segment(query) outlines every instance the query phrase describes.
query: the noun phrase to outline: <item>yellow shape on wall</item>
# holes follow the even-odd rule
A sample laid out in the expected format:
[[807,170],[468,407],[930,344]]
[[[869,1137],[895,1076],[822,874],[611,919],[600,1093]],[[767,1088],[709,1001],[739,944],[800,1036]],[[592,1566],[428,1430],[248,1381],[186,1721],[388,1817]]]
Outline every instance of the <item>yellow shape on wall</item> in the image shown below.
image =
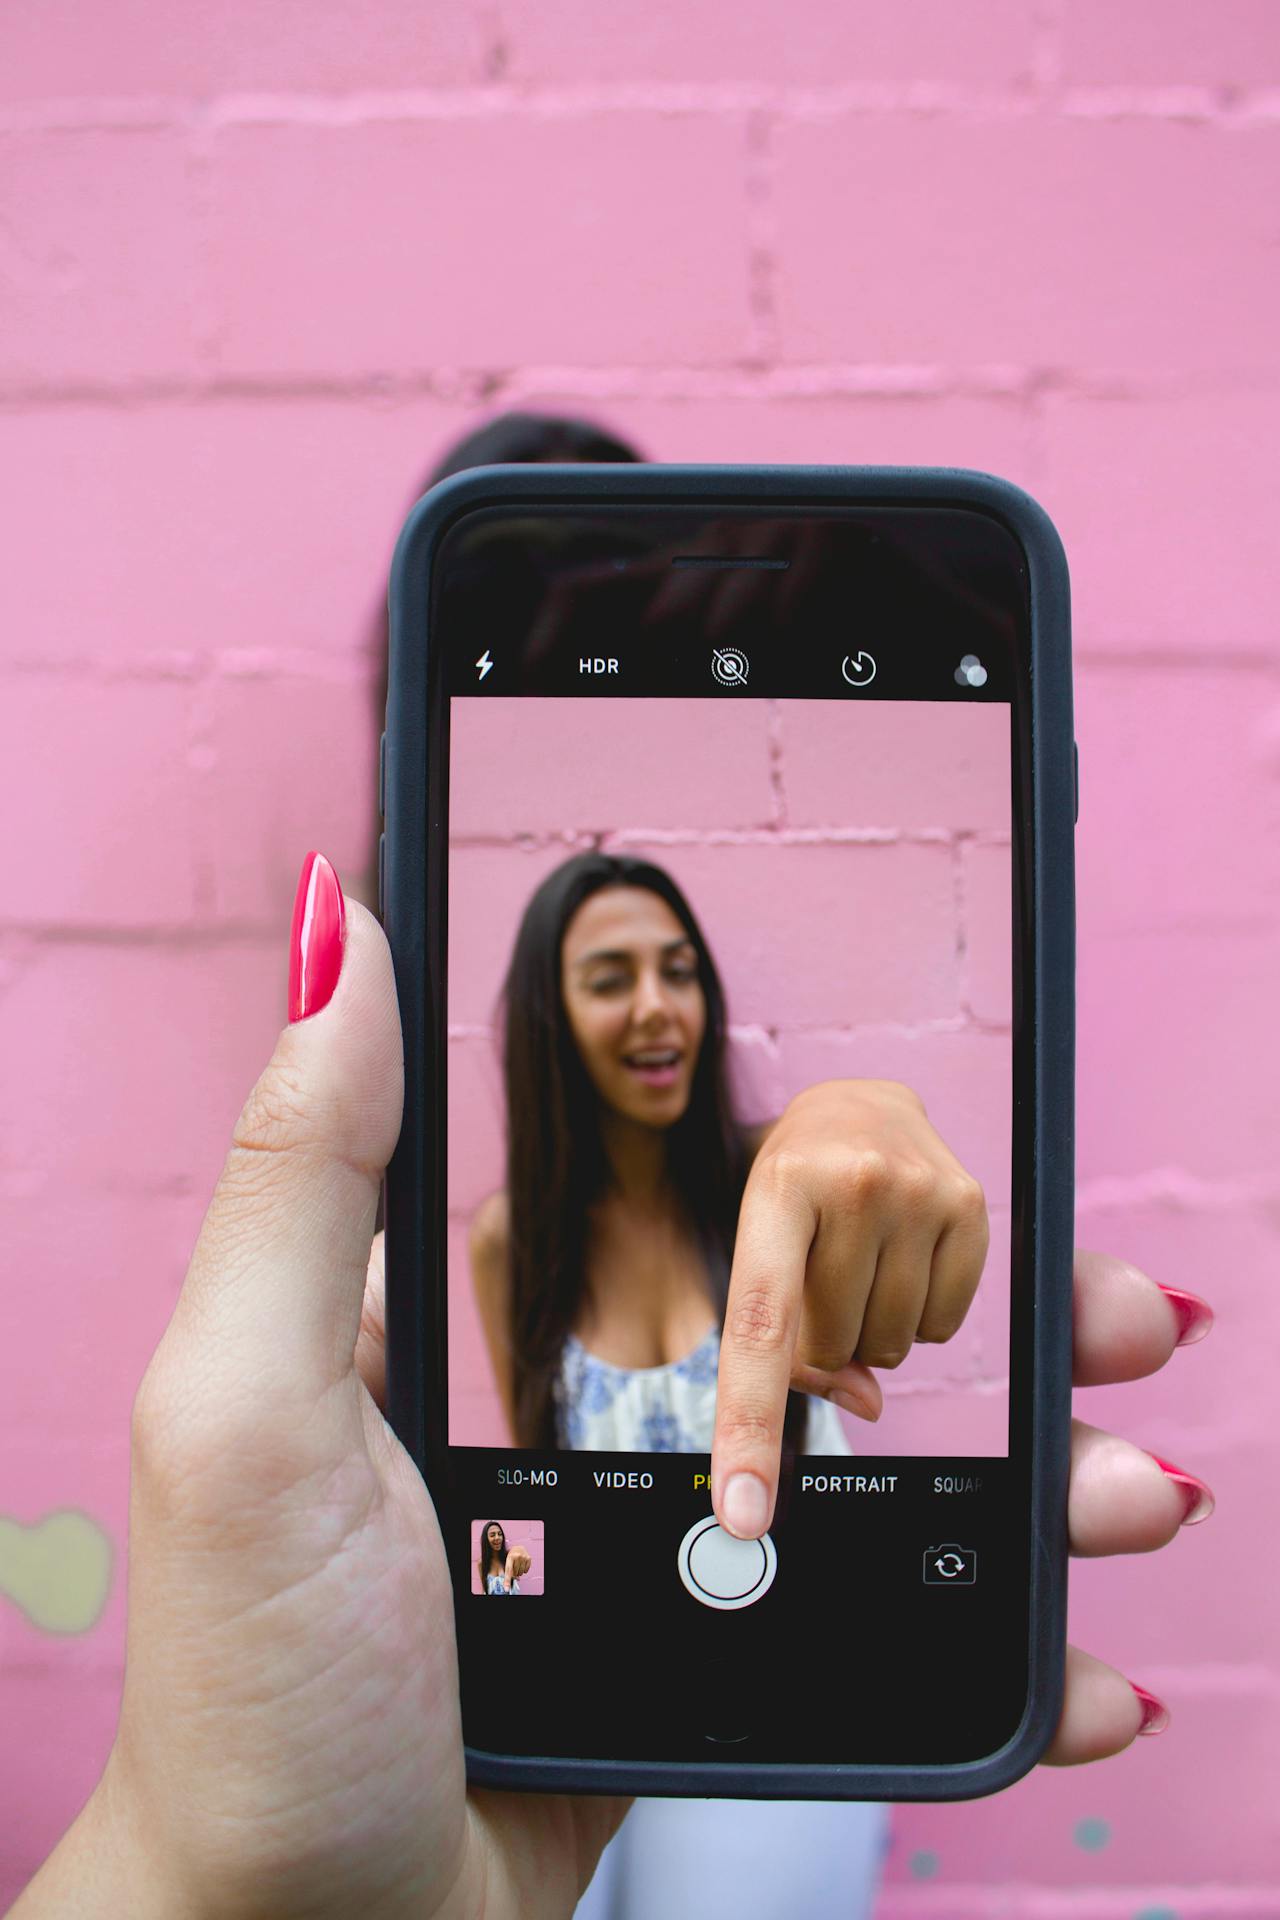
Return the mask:
[[29,1528],[12,1519],[0,1518],[0,1595],[11,1598],[36,1627],[56,1635],[88,1632],[100,1619],[109,1592],[112,1546],[107,1534],[84,1513],[68,1509],[54,1512]]

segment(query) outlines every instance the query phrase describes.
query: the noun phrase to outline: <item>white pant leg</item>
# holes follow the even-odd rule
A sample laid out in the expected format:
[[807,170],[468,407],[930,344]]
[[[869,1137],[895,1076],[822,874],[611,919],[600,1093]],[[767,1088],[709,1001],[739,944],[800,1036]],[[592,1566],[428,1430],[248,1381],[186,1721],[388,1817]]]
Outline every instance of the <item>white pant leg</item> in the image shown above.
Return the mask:
[[871,1920],[888,1833],[889,1808],[880,1803],[644,1799],[638,1801],[602,1857],[599,1869],[576,1911],[576,1920],[794,1920],[797,1913],[821,1913],[825,1920]]

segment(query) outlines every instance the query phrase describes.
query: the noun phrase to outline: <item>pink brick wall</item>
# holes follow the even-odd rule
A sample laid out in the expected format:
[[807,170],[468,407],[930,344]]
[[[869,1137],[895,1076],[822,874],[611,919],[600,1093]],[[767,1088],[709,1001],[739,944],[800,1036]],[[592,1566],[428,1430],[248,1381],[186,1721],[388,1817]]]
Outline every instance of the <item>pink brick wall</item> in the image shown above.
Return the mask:
[[[1079,1235],[1215,1302],[1218,1330],[1154,1381],[1082,1394],[1082,1412],[1207,1475],[1218,1516],[1156,1557],[1076,1569],[1073,1633],[1171,1701],[1171,1732],[1103,1766],[1033,1778],[990,1803],[899,1812],[883,1915],[1112,1920],[1280,1916],[1272,1506],[1280,1196],[1275,982],[1280,975],[1280,663],[1275,618],[1280,20],[1270,0],[996,0],[991,6],[582,3],[425,9],[406,0],[162,9],[152,0],[0,8],[0,693],[6,884],[0,908],[0,1201],[6,1282],[0,1340],[0,1515],[31,1523],[62,1506],[82,1510],[111,1543],[113,1576],[102,1616],[79,1635],[44,1634],[0,1600],[0,1898],[20,1887],[92,1787],[112,1737],[122,1664],[128,1404],[175,1295],[234,1116],[283,1019],[288,913],[301,854],[319,844],[360,892],[376,747],[369,635],[396,529],[429,462],[477,415],[512,403],[589,412],[660,459],[870,460],[975,465],[1028,485],[1059,523],[1073,566],[1081,747]],[[995,976],[974,957],[974,1010]]]
[[592,845],[650,860],[667,870],[688,897],[720,972],[728,1003],[732,1069],[744,1120],[772,1119],[801,1088],[836,1077],[899,1078],[920,1092],[936,1131],[986,1191],[993,1232],[984,1277],[963,1329],[943,1347],[921,1346],[885,1382],[886,1410],[878,1424],[844,1421],[859,1454],[1007,1453],[1012,1020],[1009,938],[1011,887],[1008,708],[950,703],[644,702],[503,699],[495,696],[455,701],[451,723],[450,1058],[450,1438],[458,1445],[509,1445],[473,1298],[464,1226],[480,1201],[503,1182],[504,1137],[496,1002],[524,907],[548,871]]

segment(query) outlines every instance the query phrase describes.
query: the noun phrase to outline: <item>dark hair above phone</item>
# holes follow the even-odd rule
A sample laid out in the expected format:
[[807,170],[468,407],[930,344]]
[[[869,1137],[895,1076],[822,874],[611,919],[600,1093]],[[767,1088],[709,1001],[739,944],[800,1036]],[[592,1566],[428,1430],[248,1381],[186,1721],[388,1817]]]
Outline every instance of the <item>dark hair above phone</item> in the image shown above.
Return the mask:
[[422,491],[453,474],[488,464],[565,463],[640,463],[645,458],[628,443],[591,422],[574,417],[509,411],[501,414],[463,436],[444,455],[430,473]]

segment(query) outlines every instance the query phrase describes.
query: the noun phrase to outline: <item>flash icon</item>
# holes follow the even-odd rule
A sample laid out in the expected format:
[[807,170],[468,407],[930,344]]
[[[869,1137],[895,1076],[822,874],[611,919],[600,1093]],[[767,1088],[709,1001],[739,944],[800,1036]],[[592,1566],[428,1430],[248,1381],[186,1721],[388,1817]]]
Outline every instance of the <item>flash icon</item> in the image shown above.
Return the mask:
[[482,683],[494,664],[491,659],[487,648],[480,658],[474,663],[479,670],[479,678]]

